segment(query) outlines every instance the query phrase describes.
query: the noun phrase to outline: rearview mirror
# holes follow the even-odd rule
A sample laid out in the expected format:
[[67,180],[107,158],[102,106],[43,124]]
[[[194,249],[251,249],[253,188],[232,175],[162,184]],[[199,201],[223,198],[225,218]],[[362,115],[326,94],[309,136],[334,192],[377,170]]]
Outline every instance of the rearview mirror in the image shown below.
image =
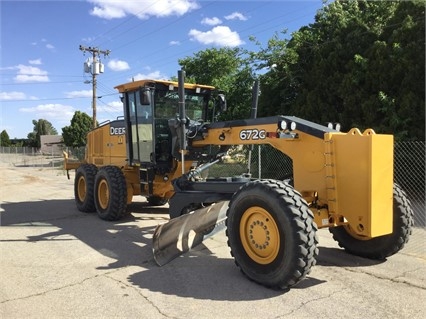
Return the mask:
[[151,105],[151,93],[149,88],[141,88],[140,93],[140,104],[143,105]]
[[218,94],[216,101],[217,107],[219,108],[220,112],[225,112],[227,109],[227,105],[226,101],[225,96],[224,94]]

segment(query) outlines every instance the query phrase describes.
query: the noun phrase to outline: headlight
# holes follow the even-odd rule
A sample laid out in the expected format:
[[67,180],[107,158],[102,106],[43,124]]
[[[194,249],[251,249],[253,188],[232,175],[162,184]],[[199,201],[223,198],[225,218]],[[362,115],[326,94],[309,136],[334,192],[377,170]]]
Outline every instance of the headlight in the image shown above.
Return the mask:
[[335,123],[335,130],[340,131],[341,129],[341,124],[339,123]]
[[278,126],[280,130],[285,130],[287,127],[287,122],[283,120],[283,121],[278,122]]

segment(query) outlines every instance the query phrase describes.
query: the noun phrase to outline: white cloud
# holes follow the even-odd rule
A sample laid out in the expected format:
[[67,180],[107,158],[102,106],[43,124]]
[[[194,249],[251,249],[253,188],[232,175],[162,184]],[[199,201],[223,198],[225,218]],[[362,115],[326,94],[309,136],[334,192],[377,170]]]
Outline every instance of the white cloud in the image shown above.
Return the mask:
[[94,1],[92,2],[98,3],[98,6],[94,5],[96,6],[90,11],[90,14],[101,18],[107,19],[122,18],[126,16],[126,11],[120,8],[120,4],[118,3],[114,5],[113,3],[109,4],[105,3],[101,3],[104,1]]
[[23,65],[21,64],[13,68],[18,69],[17,75],[14,78],[15,82],[23,83],[24,82],[49,82],[49,79],[47,71],[44,71],[37,67]]
[[148,79],[156,80],[167,79],[167,76],[163,75],[160,71],[155,71],[145,74],[139,73],[134,76],[133,75],[133,79],[129,79],[129,81],[135,80],[135,81],[139,80]]
[[30,63],[28,64],[37,65],[41,65],[42,63],[40,57],[39,59],[31,60],[27,61]]
[[65,120],[69,121],[72,117],[74,113],[74,109],[72,106],[60,104],[41,104],[34,107],[24,108],[20,108],[19,111],[25,113],[31,113],[35,114],[35,117],[40,118],[46,119],[50,121],[53,120]]
[[114,71],[122,71],[130,69],[130,68],[127,62],[121,60],[113,59],[109,61],[108,64],[107,64],[110,69]]
[[94,41],[96,38],[94,37],[84,37],[86,38],[82,38],[82,42],[90,43]]
[[222,20],[218,19],[220,18],[215,17],[211,18],[206,18],[202,19],[201,24],[209,25],[212,26],[217,25],[222,23]]
[[54,45],[53,45],[49,43],[46,42],[48,41],[44,38],[40,40],[40,43],[36,41],[31,42],[31,45],[36,46],[40,45],[44,45],[48,50],[54,51],[55,49]]
[[245,43],[241,40],[238,33],[234,31],[231,31],[230,27],[224,26],[215,26],[212,30],[205,32],[200,31],[195,29],[190,30],[189,35],[191,40],[195,40],[203,44],[209,45],[210,44],[221,46],[225,46],[234,47]]
[[123,103],[120,101],[114,101],[107,104],[109,105],[109,106],[115,109],[118,109],[118,107],[121,111],[123,107]]
[[232,14],[225,16],[225,19],[228,20],[237,20],[246,21],[248,18],[241,13],[237,12],[233,12]]
[[176,45],[180,45],[181,44],[180,41],[173,41],[175,40],[171,41],[170,40],[169,45],[173,46]]
[[79,98],[92,97],[93,93],[92,94],[92,90],[79,90],[81,91],[77,91],[65,92],[65,96],[68,98]]
[[123,112],[123,103],[120,101],[113,101],[105,104],[99,103],[97,105],[97,109],[99,112],[100,113],[104,112],[107,113],[118,113],[122,114]]
[[19,83],[30,82],[49,82],[49,80],[47,76],[43,75],[32,75],[22,74],[18,74],[14,79],[15,81]]
[[180,16],[199,7],[195,0],[139,0],[125,1],[103,0],[88,0],[95,5],[90,12],[90,14],[101,18],[108,19],[122,18],[128,15],[134,15],[140,19],[147,19],[151,17],[165,17],[173,15]]
[[27,98],[25,93],[16,91],[12,91],[10,92],[0,92],[0,100],[24,100]]

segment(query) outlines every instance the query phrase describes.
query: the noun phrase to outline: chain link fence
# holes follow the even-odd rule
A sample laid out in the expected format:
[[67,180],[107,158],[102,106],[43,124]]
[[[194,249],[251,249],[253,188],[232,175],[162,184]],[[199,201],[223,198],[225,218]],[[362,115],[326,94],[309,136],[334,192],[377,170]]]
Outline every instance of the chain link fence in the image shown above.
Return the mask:
[[[394,181],[404,189],[409,200],[414,214],[414,223],[413,234],[419,233],[419,236],[412,236],[404,249],[405,252],[417,256],[424,256],[426,249],[426,243],[424,236],[426,229],[426,216],[425,175],[426,171],[425,166],[425,141],[413,141],[411,142],[399,142],[395,143],[394,152]],[[230,151],[231,160],[227,163],[220,164],[209,169],[209,175],[214,176],[224,176],[241,175],[247,173],[251,173],[253,178],[268,178],[284,180],[292,177],[292,160],[287,156],[268,145],[262,145],[251,147],[233,147]]]
[[[281,152],[268,145],[260,145],[252,147],[233,147],[229,152],[231,159],[228,163],[224,163],[210,169],[208,175],[215,176],[224,176],[241,175],[247,173],[251,173],[253,178],[269,178],[283,180],[288,179],[292,177],[292,160]],[[411,142],[396,142],[394,150],[394,177],[395,183],[399,184],[405,191],[410,202],[414,213],[414,226],[425,228],[426,224],[425,171],[426,173],[425,160],[425,141],[413,141]]]
[[[292,178],[292,160],[287,156],[269,145],[261,145],[257,146],[234,146],[228,152],[230,159],[224,163],[217,164],[209,169],[209,175],[219,177],[240,175],[249,173],[255,178],[269,178],[283,180]],[[413,141],[411,142],[399,142],[395,144],[394,161],[395,182],[399,184],[405,191],[411,203],[414,213],[414,226],[426,228],[425,208],[425,174],[426,170],[425,163],[425,141]],[[84,148],[61,148],[51,146],[42,152],[36,148],[24,147],[0,147],[0,163],[17,167],[39,167],[57,169],[63,169],[63,150],[67,151],[72,159],[84,159]]]
[[16,167],[36,167],[58,169],[63,169],[63,151],[67,151],[70,157],[80,160],[84,158],[85,147],[74,148],[64,147],[56,145],[52,145],[50,146],[44,146],[43,151],[41,149],[30,147],[0,147],[0,163]]
[[43,152],[39,149],[31,147],[0,147],[0,162],[4,164],[9,164],[10,166],[21,167],[37,167],[50,168],[57,169],[63,167],[63,159],[62,154],[58,154],[58,152],[54,151],[54,147],[49,147],[48,150]]
[[425,227],[426,222],[425,191],[425,174],[426,170],[425,159],[425,142],[415,142],[400,142],[395,144],[395,157],[394,161],[395,177],[395,182],[399,184],[405,191],[411,202],[412,207],[415,213],[414,218],[414,226]]

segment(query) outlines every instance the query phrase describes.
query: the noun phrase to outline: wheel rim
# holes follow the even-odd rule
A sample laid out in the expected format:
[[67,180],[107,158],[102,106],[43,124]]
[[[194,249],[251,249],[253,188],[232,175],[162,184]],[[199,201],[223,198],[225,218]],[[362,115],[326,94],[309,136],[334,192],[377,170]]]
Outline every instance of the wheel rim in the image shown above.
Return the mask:
[[107,181],[104,179],[100,181],[98,185],[98,193],[97,191],[98,197],[98,201],[101,208],[105,210],[106,209],[108,208],[109,200],[109,189]]
[[371,239],[371,238],[357,234],[350,225],[345,225],[343,226],[347,233],[352,237],[358,240],[366,241]]
[[266,210],[260,207],[255,206],[249,208],[243,213],[240,224],[240,236],[242,244],[248,256],[254,261],[260,264],[268,264],[274,261],[278,254],[280,246],[280,236],[279,231],[274,219]]
[[77,189],[77,195],[80,202],[82,202],[84,201],[86,197],[87,189],[86,181],[84,177],[85,176],[80,176],[78,180]]

